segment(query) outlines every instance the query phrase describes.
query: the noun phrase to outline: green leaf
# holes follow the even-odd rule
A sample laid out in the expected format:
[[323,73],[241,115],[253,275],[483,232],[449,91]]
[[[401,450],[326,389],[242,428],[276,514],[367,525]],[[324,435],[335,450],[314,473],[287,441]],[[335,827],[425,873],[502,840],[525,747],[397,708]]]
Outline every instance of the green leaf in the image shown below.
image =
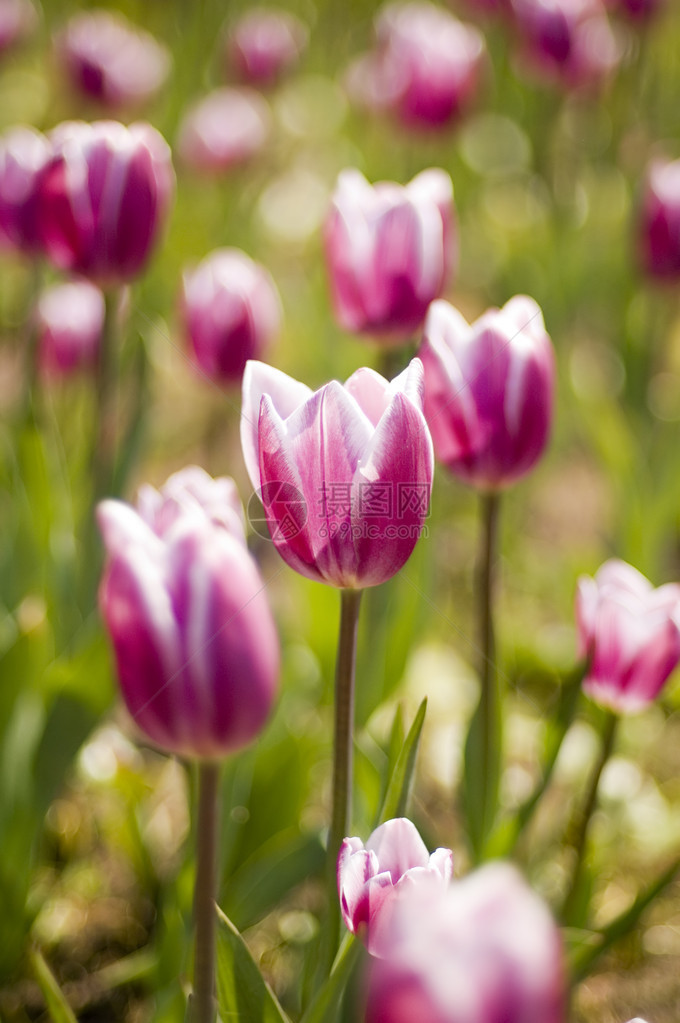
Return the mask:
[[35,765],[35,798],[45,809],[57,793],[75,756],[98,720],[98,715],[79,700],[67,695],[59,695],[51,707],[37,753]]
[[286,1015],[265,980],[238,930],[218,907],[217,956],[217,984],[219,1012],[223,1023],[290,1023]]
[[330,974],[328,978],[318,991],[302,1017],[301,1023],[334,1023],[340,1007],[342,998],[362,948],[361,944],[350,934],[346,934],[337,954]]
[[421,703],[413,723],[405,740],[392,771],[383,803],[379,816],[379,822],[405,815],[414,774],[416,760],[422,728],[424,723],[427,705],[427,697]]
[[54,1023],[77,1023],[76,1018],[58,984],[41,953],[37,950],[32,950],[30,954],[31,962],[35,976],[44,997],[51,1018]]

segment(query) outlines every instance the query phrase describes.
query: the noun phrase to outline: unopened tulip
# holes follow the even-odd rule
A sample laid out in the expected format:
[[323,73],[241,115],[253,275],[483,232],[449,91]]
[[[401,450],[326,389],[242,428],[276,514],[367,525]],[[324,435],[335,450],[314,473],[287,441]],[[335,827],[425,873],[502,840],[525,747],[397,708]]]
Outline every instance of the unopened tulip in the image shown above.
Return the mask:
[[128,127],[116,122],[103,121],[93,123],[65,122],[51,133],[54,154],[41,180],[40,203],[41,232],[46,253],[53,263],[61,269],[79,273],[101,284],[110,285],[128,281],[142,272],[165,224],[174,190],[174,175],[169,147],[159,133],[147,123],[136,123]]
[[524,63],[540,77],[557,82],[566,88],[597,87],[610,77],[620,61],[623,50],[611,27],[601,0],[511,0]]
[[46,137],[30,126],[18,126],[8,131],[0,137],[0,242],[9,247],[33,254],[41,249],[41,241],[39,206],[39,194],[41,177],[52,154],[52,148]]
[[105,313],[105,304],[102,292],[94,285],[87,281],[75,281],[56,285],[44,291],[38,301],[36,313],[36,325],[38,348],[38,359],[41,372],[48,377],[68,376],[78,370],[93,369],[97,362],[100,350]]
[[632,21],[642,23],[647,21],[658,15],[666,6],[667,0],[612,0],[611,5],[615,11],[627,17]]
[[242,15],[227,38],[227,58],[229,67],[239,80],[258,86],[271,86],[297,64],[308,40],[308,29],[294,14],[281,9],[262,7],[254,7]]
[[401,926],[395,929],[393,943],[386,956],[373,960],[369,984],[366,1023],[503,1023],[564,1023],[566,1018],[564,957],[559,932],[546,906],[511,866],[498,863],[484,866],[460,882],[453,882],[438,899],[421,899],[415,887],[402,915]]
[[130,506],[107,499],[98,507],[98,519],[106,547],[107,562],[100,590],[100,609],[112,641],[122,696],[133,719],[150,740],[169,752],[194,758],[213,759],[238,750],[256,737],[269,715],[277,685],[279,658],[278,640],[261,577],[238,532],[235,536],[205,508],[206,501],[191,494],[191,487],[173,487],[185,492],[178,505],[177,493],[161,494],[150,523]]
[[211,379],[227,383],[240,382],[247,360],[262,357],[280,331],[281,321],[281,305],[276,287],[269,273],[244,253],[235,249],[219,249],[207,256],[196,269],[184,275],[181,306],[184,325],[196,361],[201,370]]
[[362,938],[371,954],[380,955],[382,949],[389,948],[392,928],[398,903],[406,892],[406,898],[428,888],[431,897],[443,894],[452,877],[453,861],[451,849],[439,848],[430,855],[415,826],[406,817],[388,821],[377,828],[370,836],[365,845],[359,838],[346,838],[341,845],[337,865],[338,891],[343,919],[349,931]]
[[55,42],[57,57],[71,83],[76,90],[113,111],[138,107],[153,97],[166,80],[170,67],[169,52],[148,33],[131,25],[121,14],[103,10],[92,10],[75,15],[58,35]]
[[332,200],[324,231],[325,250],[335,314],[341,326],[389,344],[412,338],[423,322],[429,304],[442,294],[448,282],[455,258],[453,192],[450,178],[443,170],[431,169],[420,173],[406,187],[390,182],[380,182],[372,187],[356,169],[341,172]]
[[269,136],[271,118],[268,105],[262,96],[254,90],[245,88],[221,88],[210,93],[190,109],[184,118],[180,127],[178,142],[178,150],[181,162],[195,170],[209,175],[219,174],[249,161],[261,151]]
[[417,358],[391,384],[368,368],[358,370],[342,385],[334,380],[316,392],[264,363],[249,362],[244,373],[241,435],[245,462],[254,488],[260,493],[273,542],[284,560],[301,575],[342,588],[357,589],[377,585],[393,576],[407,561],[421,532],[429,503],[433,469],[432,443],[422,411],[422,366]]
[[680,660],[680,584],[667,584],[657,589],[633,567],[619,560],[610,560],[600,568],[594,578],[582,577],[579,581],[576,602],[576,613],[580,656],[587,659],[587,673],[583,683],[584,691],[596,702],[621,714],[640,712],[653,701]]
[[201,512],[215,525],[221,527],[245,544],[245,524],[242,506],[234,480],[227,477],[212,478],[203,468],[194,465],[186,467],[170,476],[160,490],[144,483],[138,490],[137,509],[140,516],[155,533],[162,538],[174,527],[179,517],[188,511]]
[[501,309],[491,309],[470,326],[456,309],[444,301],[434,302],[425,325],[423,343],[419,353],[425,369],[425,415],[432,434],[436,456],[453,473],[467,483],[483,491],[497,491],[515,482],[532,468],[544,450],[551,428],[554,382],[554,355],[539,306],[527,296],[516,296]]
[[38,16],[35,6],[28,0],[0,0],[0,55],[11,49],[32,34],[38,23]]
[[[382,107],[394,113],[407,125],[418,127],[441,127],[457,122],[472,104],[478,92],[485,51],[484,37],[476,28],[462,23],[447,11],[424,0],[389,3],[380,12],[376,20],[377,50],[362,61],[367,90],[365,105]],[[351,93],[361,102],[361,81],[356,79]]]
[[644,269],[651,277],[672,281],[680,279],[680,160],[668,161],[657,159],[649,167],[644,185],[639,223],[639,238],[641,258]]

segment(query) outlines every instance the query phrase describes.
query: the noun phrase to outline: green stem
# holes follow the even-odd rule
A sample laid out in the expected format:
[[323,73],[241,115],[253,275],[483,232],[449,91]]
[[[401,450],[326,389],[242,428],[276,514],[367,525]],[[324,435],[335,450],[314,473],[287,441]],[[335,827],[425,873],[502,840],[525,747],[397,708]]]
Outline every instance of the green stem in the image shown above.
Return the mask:
[[216,918],[215,903],[217,892],[218,855],[219,793],[220,768],[218,763],[209,761],[199,764],[199,784],[197,830],[197,856],[194,898],[195,951],[194,962],[194,982],[190,1016],[191,1023],[214,1023],[216,1016],[215,981],[216,939]]
[[574,849],[575,857],[572,878],[564,900],[561,918],[566,925],[572,923],[579,899],[585,853],[590,823],[597,804],[597,797],[601,774],[612,752],[619,718],[608,710],[602,736],[602,747],[591,776],[582,810],[572,823],[566,843]]
[[109,493],[111,485],[115,455],[115,417],[114,400],[116,385],[116,374],[117,356],[121,341],[117,336],[117,319],[120,294],[118,290],[105,291],[105,316],[98,361],[95,385],[95,406],[94,413],[96,425],[91,455],[93,508],[98,501]]
[[328,918],[328,946],[326,958],[326,976],[330,973],[338,945],[340,913],[337,891],[336,869],[338,852],[343,839],[347,836],[351,813],[354,689],[358,619],[362,591],[345,589],[341,593],[341,610],[335,684],[335,703],[332,802],[332,815],[327,850]]

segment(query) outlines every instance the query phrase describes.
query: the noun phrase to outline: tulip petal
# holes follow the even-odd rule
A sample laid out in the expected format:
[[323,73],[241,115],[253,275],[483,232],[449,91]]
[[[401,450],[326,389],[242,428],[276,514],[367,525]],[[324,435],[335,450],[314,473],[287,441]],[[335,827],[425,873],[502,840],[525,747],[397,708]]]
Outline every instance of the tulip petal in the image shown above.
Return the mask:
[[429,859],[428,850],[413,823],[406,818],[396,818],[388,821],[378,827],[371,835],[366,843],[366,849],[374,853],[377,858],[381,872],[389,872],[393,884],[397,883],[402,875],[412,867],[424,867],[428,865]]
[[244,461],[254,490],[259,491],[261,486],[260,475],[258,431],[262,396],[268,393],[280,419],[286,419],[312,395],[311,389],[279,370],[264,363],[256,361],[248,361],[244,370],[242,390],[242,408],[240,424],[241,439]]

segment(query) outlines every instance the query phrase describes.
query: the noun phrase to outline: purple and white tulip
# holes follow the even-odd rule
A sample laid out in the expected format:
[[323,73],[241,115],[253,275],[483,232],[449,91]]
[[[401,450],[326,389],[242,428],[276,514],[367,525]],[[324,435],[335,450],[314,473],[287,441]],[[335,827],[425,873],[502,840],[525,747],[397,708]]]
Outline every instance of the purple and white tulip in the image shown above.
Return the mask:
[[413,897],[416,893],[438,898],[445,891],[453,875],[453,857],[450,849],[438,848],[430,855],[415,826],[407,818],[397,818],[386,822],[373,831],[365,845],[359,838],[346,838],[341,845],[337,863],[337,880],[342,916],[349,931],[362,939],[371,955],[378,955],[390,946],[395,918],[403,898]]
[[644,184],[639,222],[639,241],[641,261],[644,269],[650,276],[661,280],[676,281],[680,278],[680,160],[671,161],[656,159],[649,166]]
[[450,177],[440,169],[429,169],[419,174],[406,186],[384,181],[371,186],[358,170],[348,169],[340,174],[324,230],[325,252],[336,319],[344,329],[365,334],[385,343],[404,342],[413,337],[424,320],[429,304],[442,294],[450,278],[456,255],[453,191]]
[[105,303],[103,295],[99,288],[87,281],[83,280],[59,284],[45,290],[38,300],[36,311],[36,327],[38,347],[38,362],[41,373],[48,378],[66,377],[79,370],[92,370],[98,361],[105,318]]
[[547,444],[552,418],[554,382],[554,355],[539,306],[527,296],[515,296],[501,309],[489,310],[470,326],[453,306],[441,300],[431,306],[424,329],[424,339],[419,354],[425,370],[425,415],[433,437],[436,456],[457,477],[483,491],[497,491],[515,482],[533,467]]
[[262,150],[269,137],[271,118],[267,101],[255,89],[243,88],[221,88],[211,92],[189,109],[180,126],[177,148],[182,163],[195,171],[208,175],[218,175],[250,161]]
[[342,588],[359,589],[385,582],[405,564],[420,534],[429,505],[433,470],[432,442],[422,411],[423,370],[420,361],[414,358],[407,369],[390,383],[369,368],[358,369],[343,385],[334,380],[317,391],[260,362],[248,362],[244,375],[241,434],[244,457],[253,486],[260,493],[274,545],[287,563],[304,576]]
[[40,223],[39,200],[41,178],[52,155],[52,148],[47,138],[32,127],[21,125],[9,130],[0,137],[0,244],[31,254],[39,252],[42,246]]
[[33,34],[38,24],[39,19],[36,7],[28,0],[3,0],[0,4],[0,57]]
[[243,14],[228,35],[226,48],[227,62],[230,69],[239,80],[257,86],[264,87],[273,85],[297,64],[307,44],[309,32],[303,22],[293,14],[282,9],[262,7],[254,7]]
[[669,676],[680,661],[680,585],[672,583],[656,588],[630,564],[614,559],[601,566],[594,578],[582,576],[578,583],[576,606],[579,656],[587,659],[587,673],[583,683],[584,692],[594,701],[620,714],[636,713],[646,708],[658,695]]

